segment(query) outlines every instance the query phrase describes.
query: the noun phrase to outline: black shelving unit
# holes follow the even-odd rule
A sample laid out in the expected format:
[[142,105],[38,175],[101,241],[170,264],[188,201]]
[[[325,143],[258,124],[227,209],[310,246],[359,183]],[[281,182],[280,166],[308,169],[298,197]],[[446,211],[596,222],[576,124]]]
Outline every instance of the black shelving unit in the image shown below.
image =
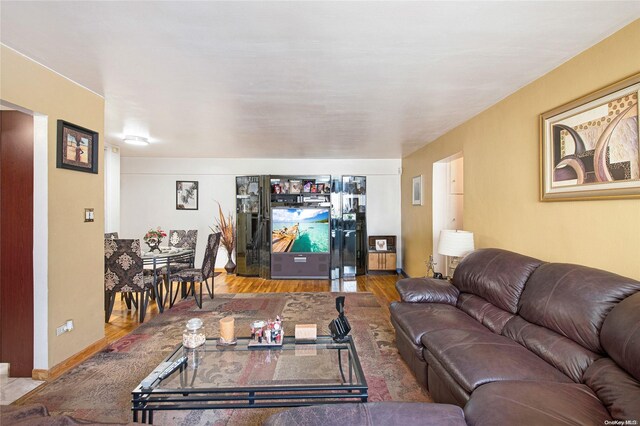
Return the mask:
[[[276,207],[331,207],[331,237],[330,258],[331,266],[330,279],[349,278],[366,273],[367,268],[366,221],[366,176],[293,175],[258,175],[236,177],[237,216],[237,274],[243,276],[259,276],[263,278],[271,278],[271,237],[270,233],[271,208]],[[257,186],[257,192],[248,190],[250,185],[253,190]]]
[[236,178],[236,215],[237,237],[236,252],[237,274],[241,276],[256,276],[260,275],[261,208],[262,188],[260,176],[240,176]]

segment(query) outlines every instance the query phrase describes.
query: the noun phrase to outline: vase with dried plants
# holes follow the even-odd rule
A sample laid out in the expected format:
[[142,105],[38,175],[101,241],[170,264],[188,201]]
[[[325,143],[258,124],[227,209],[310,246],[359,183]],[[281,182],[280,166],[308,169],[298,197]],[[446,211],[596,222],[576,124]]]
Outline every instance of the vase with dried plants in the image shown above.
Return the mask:
[[236,228],[232,213],[230,212],[225,217],[219,202],[217,202],[219,209],[218,216],[215,220],[215,226],[211,229],[215,232],[221,232],[220,243],[227,253],[228,261],[224,268],[229,275],[234,272],[236,265],[233,261],[232,258],[236,243]]

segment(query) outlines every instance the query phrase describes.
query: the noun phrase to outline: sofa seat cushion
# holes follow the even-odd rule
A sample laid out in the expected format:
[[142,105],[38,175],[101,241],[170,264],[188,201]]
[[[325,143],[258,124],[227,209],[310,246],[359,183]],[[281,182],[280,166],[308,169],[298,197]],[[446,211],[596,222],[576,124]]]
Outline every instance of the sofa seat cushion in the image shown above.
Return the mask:
[[458,329],[463,330],[468,330],[489,331],[486,328],[470,316],[454,306],[448,304],[432,303],[402,303],[396,302],[391,304],[390,308],[391,318],[394,325],[399,326],[402,330],[418,348],[422,346],[421,339],[425,333],[440,330]]
[[431,356],[444,366],[461,387],[470,393],[479,386],[489,382],[509,380],[535,380],[568,383],[573,383],[568,377],[522,346],[506,337],[495,334],[488,330],[457,330],[450,329],[430,332],[422,336],[421,341],[425,349],[425,358],[428,364]]
[[439,426],[443,425],[456,426],[466,426],[462,409],[454,405],[427,403],[381,402],[363,403],[335,404],[293,408],[275,414],[269,417],[263,425],[268,426],[287,426],[292,425],[307,426],[354,425],[365,426],[403,424],[411,425],[416,424],[428,426]]
[[596,396],[587,386],[579,384],[568,384],[545,382],[504,381],[486,384],[475,390],[464,409],[466,419],[469,426],[502,425],[603,425],[605,420],[612,420],[608,413]]

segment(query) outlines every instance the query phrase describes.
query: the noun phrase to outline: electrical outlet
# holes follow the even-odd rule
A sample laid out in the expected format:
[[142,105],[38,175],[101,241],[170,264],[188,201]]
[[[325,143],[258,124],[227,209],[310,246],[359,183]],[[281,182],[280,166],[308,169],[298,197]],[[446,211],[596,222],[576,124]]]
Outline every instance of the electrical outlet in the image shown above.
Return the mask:
[[67,320],[64,324],[56,328],[56,336],[59,336],[74,329],[73,320]]

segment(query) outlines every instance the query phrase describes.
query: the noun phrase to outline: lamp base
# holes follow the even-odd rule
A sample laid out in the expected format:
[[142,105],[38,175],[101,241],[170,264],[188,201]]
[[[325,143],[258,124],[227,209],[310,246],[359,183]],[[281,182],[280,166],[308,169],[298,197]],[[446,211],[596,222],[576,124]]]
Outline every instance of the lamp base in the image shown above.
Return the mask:
[[450,282],[452,280],[455,270],[459,264],[460,258],[457,256],[448,256],[448,260],[449,260],[447,265],[448,267],[448,273],[447,278]]

